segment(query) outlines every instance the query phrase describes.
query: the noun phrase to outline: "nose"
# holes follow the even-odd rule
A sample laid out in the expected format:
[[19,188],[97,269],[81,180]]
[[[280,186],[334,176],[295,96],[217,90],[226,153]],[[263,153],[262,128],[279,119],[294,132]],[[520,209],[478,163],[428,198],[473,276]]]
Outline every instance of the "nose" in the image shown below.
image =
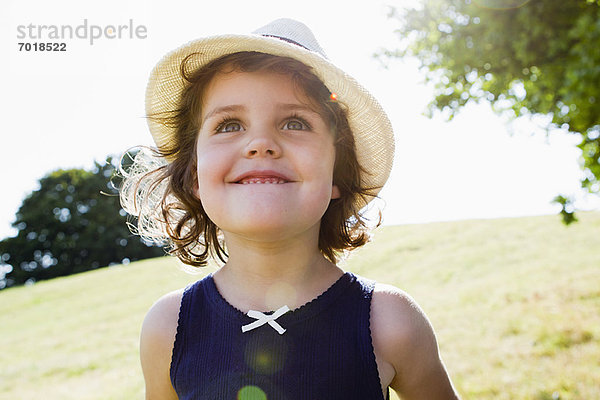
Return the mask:
[[249,140],[244,150],[245,156],[249,158],[264,157],[268,157],[277,158],[281,156],[282,150],[276,138],[276,132],[270,132],[263,130],[260,132],[248,135]]

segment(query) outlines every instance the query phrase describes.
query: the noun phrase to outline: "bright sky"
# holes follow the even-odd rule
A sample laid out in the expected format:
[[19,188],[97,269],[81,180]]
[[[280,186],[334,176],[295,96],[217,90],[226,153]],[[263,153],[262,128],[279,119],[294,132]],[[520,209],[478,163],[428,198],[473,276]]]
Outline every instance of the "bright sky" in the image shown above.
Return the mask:
[[[56,168],[91,167],[94,159],[102,161],[107,154],[118,154],[131,146],[152,143],[144,119],[144,90],[150,70],[165,53],[197,37],[226,32],[249,32],[277,18],[292,17],[306,23],[313,31],[331,60],[357,79],[377,97],[390,116],[396,133],[396,158],[392,175],[382,194],[386,204],[384,215],[386,225],[472,218],[489,218],[556,213],[558,207],[549,203],[557,193],[579,194],[581,208],[600,208],[598,199],[584,199],[578,189],[579,172],[574,137],[554,133],[549,139],[531,123],[512,124],[513,137],[508,134],[509,127],[485,106],[471,107],[449,124],[441,116],[431,120],[421,115],[431,97],[431,90],[425,86],[414,60],[395,61],[386,71],[371,55],[381,47],[392,47],[398,42],[393,33],[394,23],[386,18],[386,4],[415,4],[413,0],[401,1],[304,0],[300,2],[247,0],[223,1],[181,1],[107,0],[99,2],[67,0],[5,0],[0,5],[0,49],[3,59],[0,70],[3,80],[0,110],[3,123],[0,168],[4,188],[0,197],[0,238],[17,233],[10,226],[23,198],[36,187],[37,179]],[[17,39],[18,25],[82,25],[86,18],[88,26],[126,25],[145,26],[146,39],[98,39],[92,46],[87,39],[67,39],[67,52],[18,51],[18,43],[36,39]]]

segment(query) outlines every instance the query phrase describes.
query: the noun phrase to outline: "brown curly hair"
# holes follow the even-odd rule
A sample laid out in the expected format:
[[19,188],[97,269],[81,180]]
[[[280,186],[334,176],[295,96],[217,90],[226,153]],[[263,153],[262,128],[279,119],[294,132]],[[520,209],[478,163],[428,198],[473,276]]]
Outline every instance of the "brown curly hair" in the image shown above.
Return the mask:
[[312,72],[308,66],[295,59],[256,52],[240,52],[221,57],[196,70],[190,67],[196,54],[190,54],[183,61],[180,68],[181,75],[188,84],[182,93],[178,109],[159,115],[147,115],[150,119],[174,128],[176,133],[172,144],[152,150],[155,158],[173,160],[169,163],[153,161],[154,167],[139,168],[135,164],[148,163],[149,158],[137,155],[133,168],[124,173],[125,179],[121,189],[121,197],[124,209],[138,217],[137,232],[147,239],[162,240],[170,244],[170,253],[178,257],[183,263],[194,266],[205,266],[211,254],[223,262],[227,261],[227,254],[220,230],[208,217],[194,190],[197,185],[196,162],[196,141],[199,130],[203,91],[217,73],[267,71],[291,76],[295,86],[306,94],[312,105],[328,124],[333,135],[336,154],[333,181],[340,191],[340,197],[331,201],[321,220],[318,244],[320,250],[327,259],[335,263],[340,253],[364,245],[369,239],[367,222],[360,212],[360,205],[365,205],[379,188],[366,188],[362,186],[361,173],[368,173],[359,165],[356,154],[354,137],[348,123],[344,106],[340,101],[332,100],[330,91]]

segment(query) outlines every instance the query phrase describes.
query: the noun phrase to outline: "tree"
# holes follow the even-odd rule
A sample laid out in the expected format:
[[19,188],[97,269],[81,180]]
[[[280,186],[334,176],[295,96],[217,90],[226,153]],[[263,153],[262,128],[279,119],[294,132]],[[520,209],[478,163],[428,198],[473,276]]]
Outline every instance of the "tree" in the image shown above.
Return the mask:
[[[540,114],[548,116],[547,129],[561,129],[580,136],[581,162],[586,177],[581,181],[582,187],[595,194],[600,193],[600,5],[598,0],[423,0],[421,8],[399,11],[393,8],[389,16],[398,20],[399,26],[396,32],[400,38],[400,48],[383,50],[378,56],[383,58],[413,56],[417,58],[429,81],[434,84],[434,97],[428,108],[430,116],[436,111],[443,111],[451,118],[469,102],[489,101],[496,112],[516,117]],[[560,195],[554,201],[563,206],[563,219],[566,224],[575,220],[569,198]]]
[[95,167],[90,171],[79,169],[57,170],[48,174],[39,181],[39,189],[35,190],[25,198],[17,213],[13,227],[18,229],[17,235],[0,241],[0,288],[61,276],[68,275],[117,263],[164,255],[164,249],[147,245],[130,233],[127,225],[126,213],[121,209],[115,185],[110,181],[116,168],[110,156],[105,164],[95,163]]

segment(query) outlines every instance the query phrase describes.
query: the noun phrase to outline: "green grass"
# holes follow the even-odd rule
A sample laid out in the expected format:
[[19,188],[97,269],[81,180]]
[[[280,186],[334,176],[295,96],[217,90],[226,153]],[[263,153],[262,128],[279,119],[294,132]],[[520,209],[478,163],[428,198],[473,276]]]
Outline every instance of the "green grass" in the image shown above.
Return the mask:
[[[368,277],[396,285],[410,293],[428,314],[436,330],[442,355],[454,382],[464,399],[592,399],[598,397],[600,362],[600,253],[597,248],[600,235],[600,213],[579,213],[580,223],[565,228],[555,216],[385,227],[377,230],[372,243],[355,253],[343,267]],[[138,360],[138,339],[140,326],[146,311],[157,298],[201,277],[184,273],[177,262],[169,257],[113,267],[0,292],[0,399],[143,399],[143,382]]]

